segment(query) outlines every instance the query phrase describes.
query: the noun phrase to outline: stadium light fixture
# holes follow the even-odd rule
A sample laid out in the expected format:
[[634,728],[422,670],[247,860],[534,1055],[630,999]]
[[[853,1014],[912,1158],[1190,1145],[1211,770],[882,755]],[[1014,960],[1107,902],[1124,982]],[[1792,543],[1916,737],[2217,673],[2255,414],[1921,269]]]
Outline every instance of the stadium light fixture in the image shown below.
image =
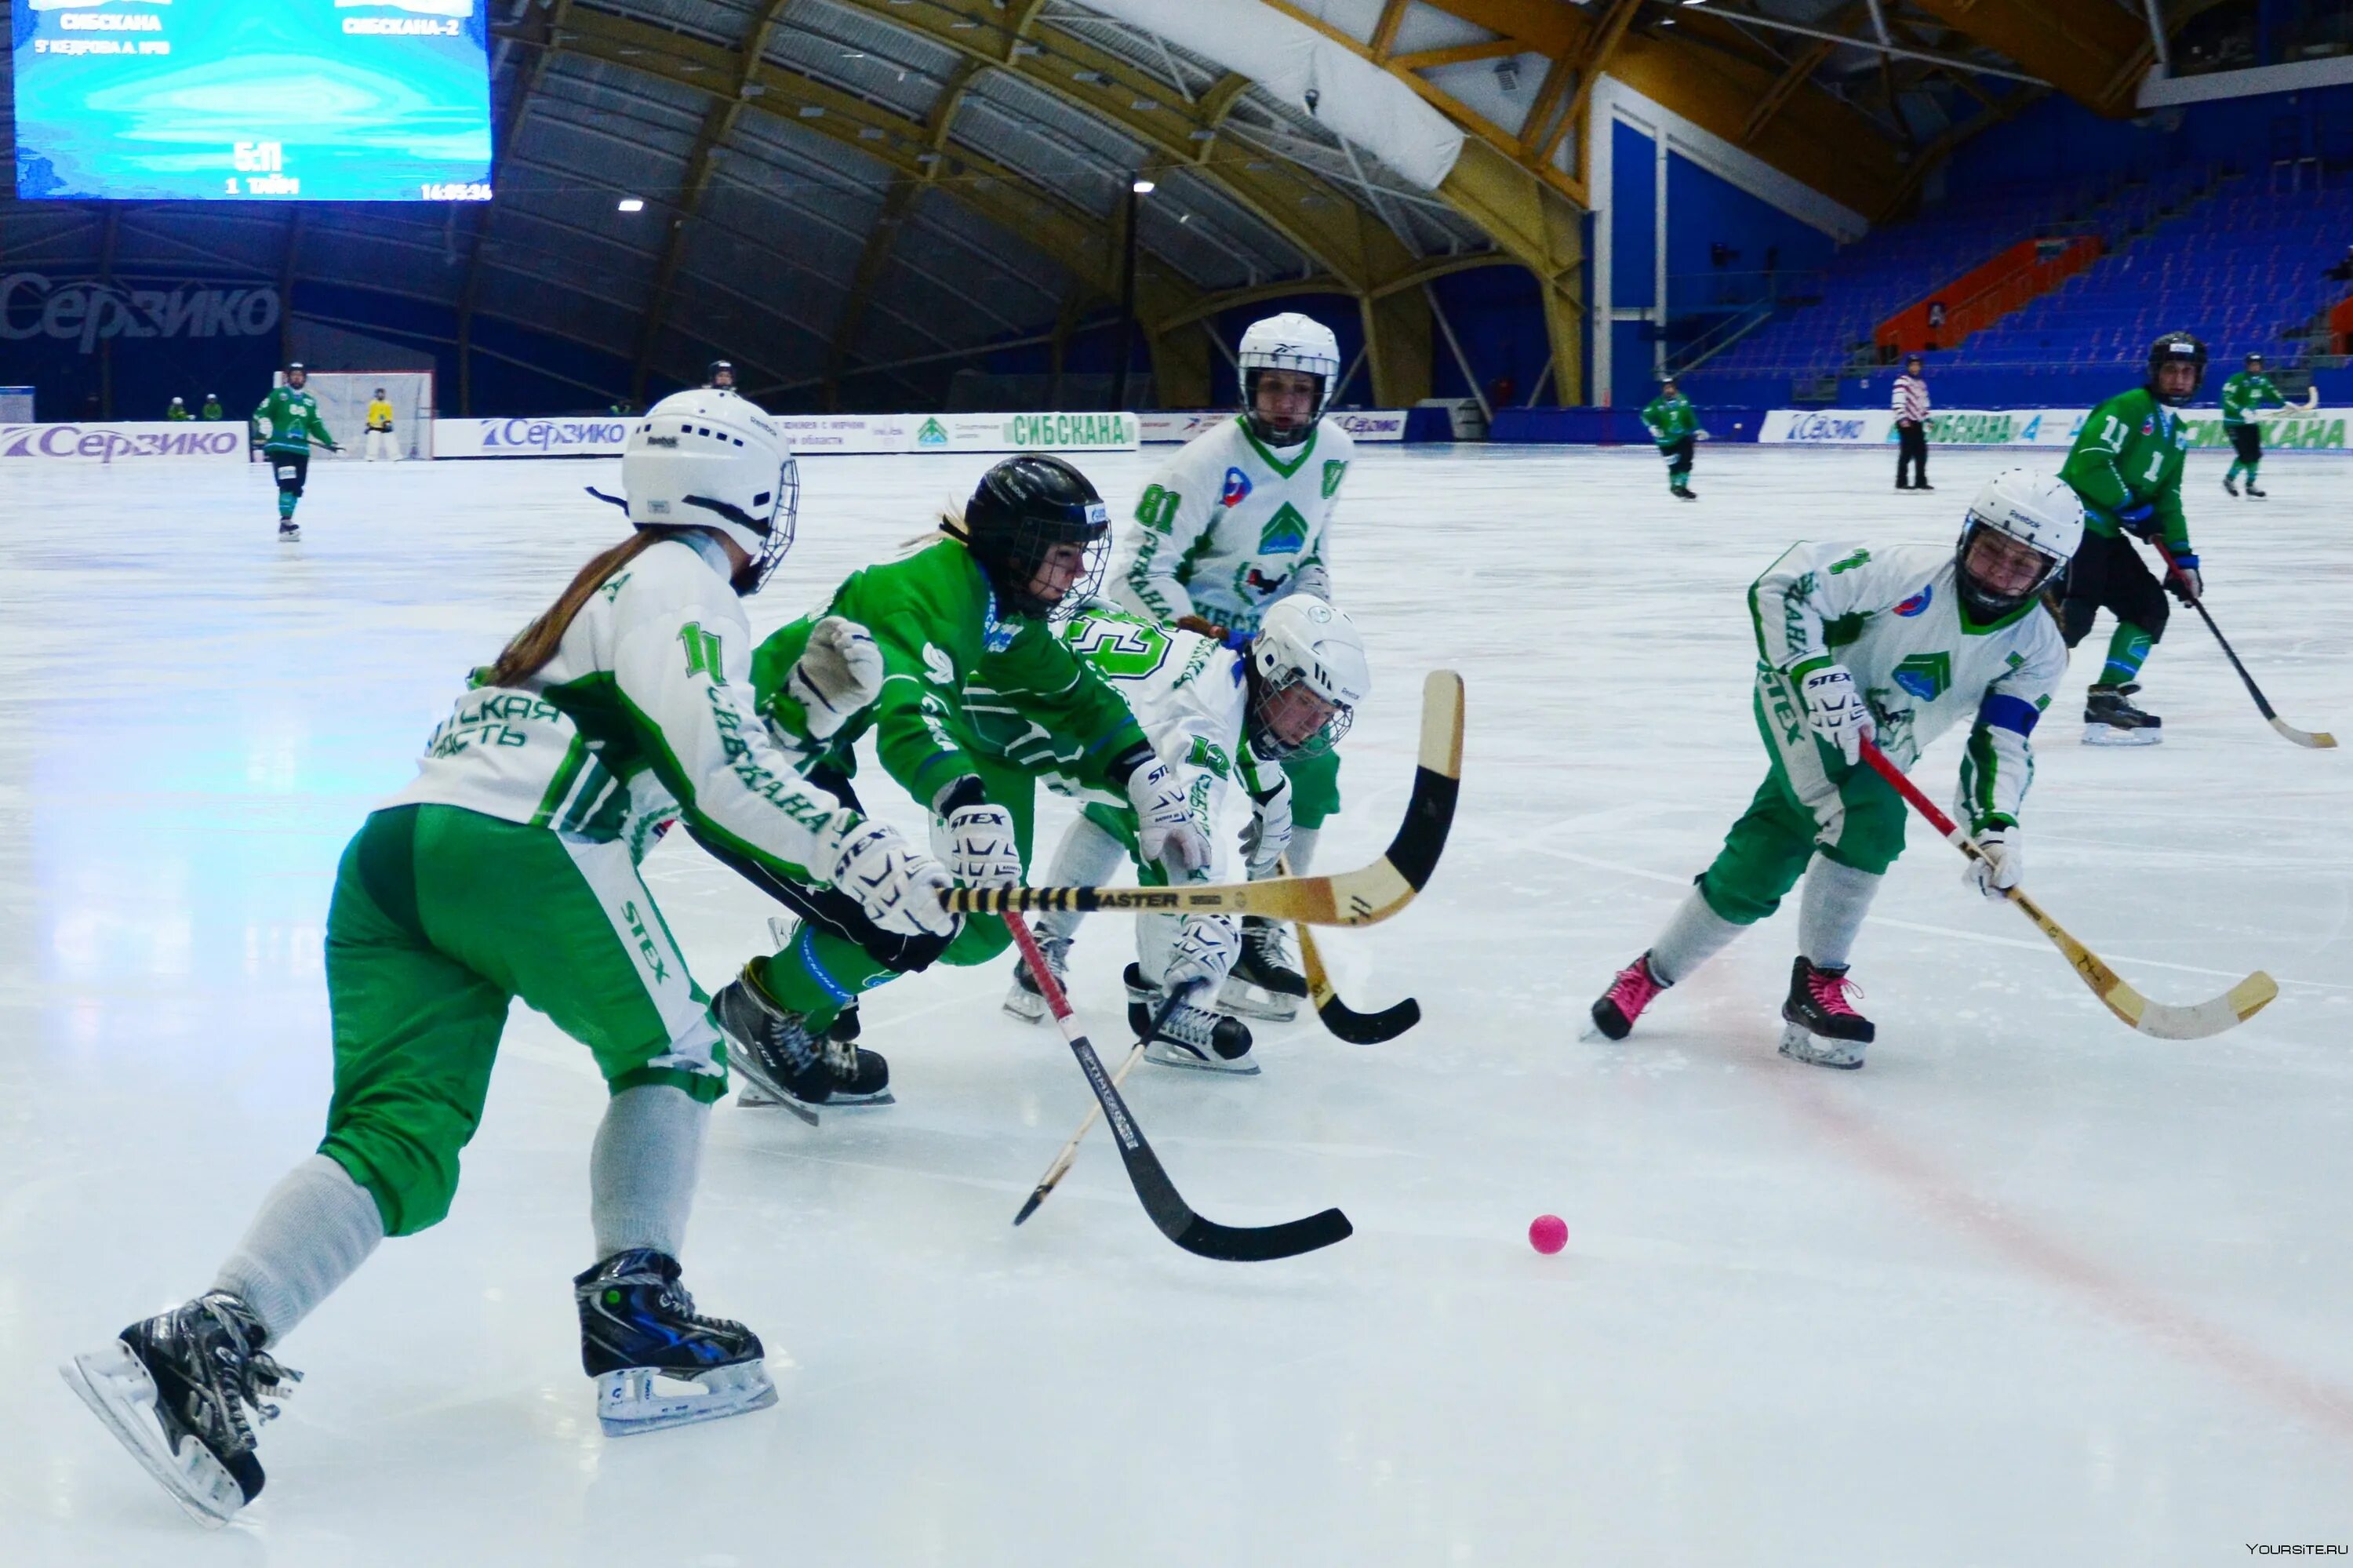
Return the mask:
[[1151,194],[1155,188],[1155,183],[1149,178],[1138,177],[1132,182],[1131,190],[1137,195]]
[[624,213],[636,213],[643,210],[646,203],[640,198],[630,196],[624,196],[617,203],[617,210]]

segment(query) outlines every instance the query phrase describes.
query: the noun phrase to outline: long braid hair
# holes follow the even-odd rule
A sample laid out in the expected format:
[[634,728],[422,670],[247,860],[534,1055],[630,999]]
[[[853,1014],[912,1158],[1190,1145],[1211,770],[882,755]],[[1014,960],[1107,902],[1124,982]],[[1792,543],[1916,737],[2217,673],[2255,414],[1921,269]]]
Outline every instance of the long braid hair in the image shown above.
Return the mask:
[[554,659],[573,620],[588,600],[615,573],[653,546],[670,536],[668,529],[644,528],[595,556],[583,565],[552,606],[522,630],[480,675],[479,684],[517,686],[536,673]]

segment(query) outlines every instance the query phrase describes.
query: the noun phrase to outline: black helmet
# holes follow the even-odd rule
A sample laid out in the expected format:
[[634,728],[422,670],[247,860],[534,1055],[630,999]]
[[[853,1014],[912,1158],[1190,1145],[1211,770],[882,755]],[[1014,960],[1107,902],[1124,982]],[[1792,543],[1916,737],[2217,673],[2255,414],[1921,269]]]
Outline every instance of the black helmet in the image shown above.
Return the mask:
[[288,385],[295,385],[294,377],[300,376],[307,379],[307,368],[301,361],[288,363],[284,369],[284,376]]
[[2245,366],[2249,369],[2254,369],[2263,365],[2263,355],[2256,352],[2251,352],[2245,355]]
[[[1051,455],[1022,453],[998,462],[983,476],[963,514],[960,535],[988,578],[1003,613],[1036,620],[1058,619],[1074,612],[1099,585],[1109,531],[1107,511],[1095,487],[1073,464]],[[1088,546],[1077,577],[1066,590],[1050,599],[1033,590],[1039,566],[1052,546],[1072,544]]]
[[[2161,401],[2175,406],[2186,405],[2196,394],[2208,365],[2208,351],[2205,344],[2192,334],[2183,332],[2164,334],[2152,345],[2148,354],[2147,369],[2149,390]],[[2158,390],[2158,371],[2168,363],[2189,363],[2193,368],[2193,381],[2189,393],[2177,397],[2168,397]]]
[[[720,359],[711,362],[707,369],[706,386],[716,388],[723,387],[732,389],[734,384],[734,368],[730,361]],[[726,378],[723,384],[721,379],[723,376]]]

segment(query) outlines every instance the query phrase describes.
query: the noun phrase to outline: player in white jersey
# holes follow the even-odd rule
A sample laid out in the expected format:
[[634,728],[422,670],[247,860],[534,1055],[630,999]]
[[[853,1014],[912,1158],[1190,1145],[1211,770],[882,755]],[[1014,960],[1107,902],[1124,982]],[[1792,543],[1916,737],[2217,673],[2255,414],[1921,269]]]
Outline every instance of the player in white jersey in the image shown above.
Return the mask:
[[[253,1431],[295,1379],[269,1352],[384,1241],[436,1224],[448,1210],[512,1001],[517,995],[592,1051],[610,1094],[589,1161],[596,1261],[574,1279],[585,1370],[597,1381],[599,1421],[611,1435],[734,1414],[776,1402],[758,1338],[743,1325],[695,1314],[678,1264],[711,1106],[726,1086],[721,1038],[636,863],[672,818],[762,863],[839,886],[883,927],[947,941],[946,873],[892,832],[803,782],[752,707],[751,639],[739,595],[756,591],[791,543],[797,482],[780,431],[758,409],[731,396],[697,390],[663,400],[629,432],[622,466],[633,536],[591,558],[551,608],[517,635],[435,733],[416,782],[370,816],[343,854],[325,930],[335,1082],[323,1142],[273,1189],[206,1294],[140,1323],[63,1368],[68,1383],[185,1510],[208,1522],[227,1519],[262,1489]],[[838,713],[871,699],[881,673],[803,656],[801,673]]]
[[1970,724],[1955,812],[1986,852],[1968,874],[1989,898],[2018,884],[2023,860],[2019,814],[2033,769],[2029,738],[2065,669],[2066,651],[2058,628],[2037,597],[2073,556],[2084,532],[2083,505],[2057,476],[2013,468],[1988,482],[1972,502],[1956,547],[1796,544],[1755,582],[1748,598],[1759,654],[1753,707],[1771,769],[1719,853],[1652,947],[1625,968],[1590,1011],[1598,1032],[1622,1040],[1651,1001],[1777,906],[1802,875],[1805,885],[1781,1054],[1815,1065],[1859,1068],[1875,1028],[1851,1006],[1847,966],[1852,943],[1886,869],[1902,851],[1906,807],[1898,793],[1861,758],[1863,736],[1907,772],[1935,737],[1966,718]]
[[[1109,588],[1125,607],[1168,626],[1185,621],[1215,636],[1243,640],[1257,630],[1270,607],[1294,593],[1334,603],[1328,534],[1338,494],[1354,455],[1354,440],[1325,412],[1341,369],[1337,342],[1329,329],[1304,315],[1287,313],[1255,322],[1245,333],[1236,357],[1243,400],[1240,414],[1188,441],[1146,487],[1114,558]],[[1282,924],[1248,916],[1244,922],[1245,954],[1236,968],[1268,1018],[1292,1017],[1307,987],[1288,956]],[[1323,823],[1339,810],[1339,758],[1329,749],[1285,763],[1293,789],[1294,831],[1290,860],[1295,873],[1310,868]]]
[[[1291,785],[1279,764],[1305,753],[1329,751],[1369,693],[1369,673],[1361,641],[1347,617],[1317,598],[1298,593],[1270,609],[1257,632],[1240,649],[1190,630],[1167,629],[1098,599],[1060,630],[1064,640],[1129,705],[1162,761],[1189,776],[1192,813],[1212,843],[1212,858],[1198,878],[1216,882],[1225,875],[1225,850],[1214,830],[1229,784],[1240,786],[1252,802],[1252,815],[1241,845],[1250,878],[1271,876],[1293,840]],[[1170,1065],[1256,1074],[1248,1026],[1178,999],[1156,1032],[1151,1024],[1169,998],[1172,973],[1226,990],[1219,1000],[1229,1012],[1250,1011],[1229,974],[1238,953],[1240,935],[1229,916],[1154,916],[1137,920],[1138,962],[1126,969],[1131,1022],[1150,1059]],[[1166,871],[1139,853],[1134,809],[1128,802],[1095,795],[1066,832],[1048,874],[1051,884],[1099,885],[1109,881],[1124,857],[1147,885],[1166,884]],[[1037,921],[1040,949],[1059,980],[1082,916],[1052,911]],[[1046,1003],[1025,963],[1018,963],[1006,1009],[1032,1022],[1044,1018]]]

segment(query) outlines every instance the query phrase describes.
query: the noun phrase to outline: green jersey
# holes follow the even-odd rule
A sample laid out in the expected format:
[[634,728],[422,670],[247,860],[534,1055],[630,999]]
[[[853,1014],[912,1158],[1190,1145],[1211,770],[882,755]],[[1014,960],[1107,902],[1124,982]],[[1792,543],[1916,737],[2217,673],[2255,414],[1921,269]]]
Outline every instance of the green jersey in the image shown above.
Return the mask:
[[273,452],[306,452],[312,440],[332,450],[337,445],[319,414],[315,398],[306,390],[280,386],[273,388],[254,411],[253,423],[264,435],[264,450]]
[[2159,403],[2147,387],[2137,387],[2097,405],[2087,417],[2060,472],[2084,504],[2087,530],[2112,537],[2122,532],[2116,514],[2145,503],[2153,506],[2152,523],[2160,527],[2168,547],[2178,554],[2189,548],[2179,488],[2189,439],[2179,414]]
[[2248,410],[2252,408],[2286,407],[2286,400],[2268,376],[2262,373],[2242,371],[2229,377],[2222,389],[2221,402],[2223,421],[2227,427],[2249,423]]
[[1697,429],[1696,411],[1688,398],[1678,393],[1656,397],[1641,410],[1641,418],[1657,443],[1663,448],[1694,433]]
[[[801,749],[810,765],[823,750],[845,760],[856,737],[871,728],[885,769],[926,808],[955,779],[977,772],[975,758],[1066,774],[1082,786],[1116,790],[1106,770],[1113,761],[1150,742],[1122,700],[1042,620],[1002,617],[985,575],[961,542],[944,536],[898,560],[863,568],[842,582],[825,609],[786,625],[761,644],[752,661],[754,693],[760,710]],[[828,613],[857,622],[872,635],[886,669],[881,694],[822,746],[811,739],[806,712],[785,684],[817,620]]]
[[217,421],[225,418],[225,411],[221,404],[216,399],[208,398],[203,406],[202,418],[207,421]]

